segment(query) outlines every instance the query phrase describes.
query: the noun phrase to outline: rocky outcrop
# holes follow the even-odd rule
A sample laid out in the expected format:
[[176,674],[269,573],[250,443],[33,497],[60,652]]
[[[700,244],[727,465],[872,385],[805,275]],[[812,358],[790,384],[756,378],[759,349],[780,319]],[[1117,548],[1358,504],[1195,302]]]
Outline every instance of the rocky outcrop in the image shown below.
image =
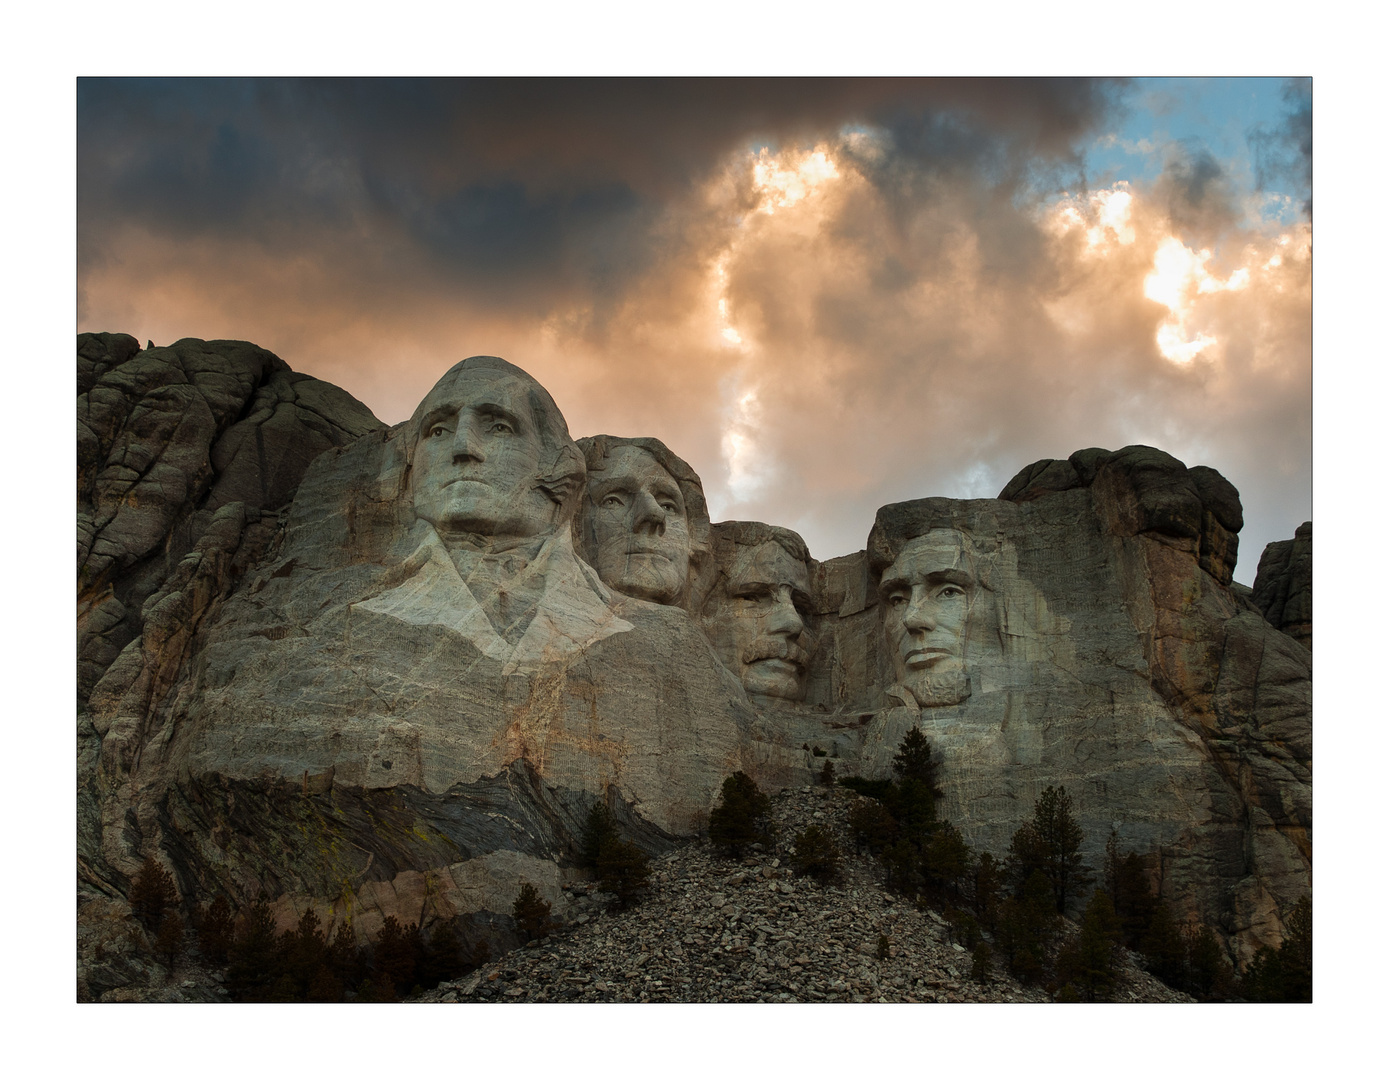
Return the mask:
[[1310,521],[1298,526],[1292,540],[1276,541],[1267,545],[1261,556],[1253,589],[1253,600],[1269,623],[1310,649],[1312,645],[1312,525]]
[[226,518],[213,522],[221,509],[239,503],[243,516],[276,511],[289,503],[309,463],[323,450],[344,444],[382,426],[362,404],[337,387],[292,371],[278,356],[245,342],[183,339],[167,347],[141,350],[134,338],[123,334],[82,334],[78,339],[78,696],[80,706],[120,652],[143,632],[147,601],[160,592],[186,555],[201,546],[225,544]]
[[[255,434],[228,441],[252,416],[300,415],[299,396],[267,413],[246,389],[242,418],[198,428],[206,458],[177,449],[203,395],[183,389],[147,438],[134,420],[88,428],[127,432],[103,460],[150,460],[160,498],[128,520],[115,493],[89,498],[86,565],[115,598],[141,596],[139,632],[104,669],[79,720],[79,863],[82,882],[110,897],[122,895],[144,855],[157,854],[171,870],[185,901],[270,899],[286,924],[308,903],[368,935],[387,916],[454,920],[466,945],[497,933],[522,878],[556,901],[574,872],[583,818],[601,799],[640,846],[655,856],[703,830],[723,777],[743,768],[768,790],[802,787],[828,757],[840,774],[884,775],[905,731],[922,727],[942,762],[943,811],[976,849],[1002,853],[1046,786],[1066,786],[1096,866],[1111,830],[1144,857],[1174,910],[1222,930],[1237,961],[1281,937],[1280,915],[1311,889],[1310,652],[1271,624],[1231,579],[1242,515],[1237,491],[1217,473],[1150,448],[1092,449],[1024,468],[997,500],[918,499],[881,508],[861,552],[819,564],[793,532],[759,523],[716,523],[691,551],[689,604],[621,594],[575,553],[573,526],[584,500],[630,499],[606,524],[615,551],[683,560],[681,544],[648,542],[681,518],[688,535],[697,480],[676,476],[659,457],[619,456],[598,488],[585,486],[585,457],[544,388],[499,358],[474,357],[451,368],[406,424],[340,426],[293,488],[292,506],[278,516],[266,456],[242,456]],[[105,413],[123,415],[116,375],[143,362],[126,341],[85,342],[93,391],[106,386]],[[300,388],[271,355],[238,344],[239,370]],[[164,371],[199,370],[204,343],[186,343]],[[112,467],[108,484],[146,482]],[[625,528],[648,545],[623,548]],[[182,490],[166,474],[186,467]]]

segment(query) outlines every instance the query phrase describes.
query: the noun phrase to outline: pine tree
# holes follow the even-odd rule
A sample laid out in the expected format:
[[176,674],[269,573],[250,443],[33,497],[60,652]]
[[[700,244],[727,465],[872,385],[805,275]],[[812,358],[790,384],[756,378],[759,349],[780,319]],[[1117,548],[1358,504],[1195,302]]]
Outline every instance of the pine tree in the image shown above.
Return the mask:
[[418,929],[413,923],[403,927],[395,916],[387,916],[377,936],[373,961],[378,997],[388,984],[396,991],[407,990],[414,984],[417,955],[419,951]]
[[1025,884],[1021,896],[1007,899],[1000,906],[996,938],[999,946],[1005,953],[1013,973],[1027,986],[1042,981],[1046,974],[1048,953],[1056,932],[1058,921],[1050,881],[1037,869]]
[[627,841],[618,840],[610,843],[604,847],[598,863],[598,869],[600,888],[615,895],[619,909],[632,906],[646,890],[650,874],[650,863],[645,854],[635,845]]
[[603,801],[596,801],[591,808],[587,818],[582,841],[581,865],[592,869],[596,868],[604,846],[621,838],[610,808]]
[[961,892],[961,884],[969,871],[972,852],[957,829],[948,821],[939,824],[932,833],[925,849],[923,871],[927,884],[940,893],[957,900]]
[[1101,889],[1095,889],[1085,910],[1079,934],[1060,951],[1057,960],[1057,977],[1059,982],[1072,988],[1080,1000],[1091,1002],[1106,999],[1116,979],[1115,958],[1121,935],[1121,928],[1108,893]]
[[204,959],[214,965],[226,964],[234,933],[234,921],[230,905],[225,896],[219,895],[201,914],[198,924],[198,943]]
[[133,881],[129,900],[134,917],[149,930],[155,930],[162,921],[167,909],[177,902],[178,896],[172,876],[152,855],[147,855]]
[[1186,973],[1186,950],[1178,926],[1169,906],[1159,899],[1154,905],[1153,913],[1140,944],[1140,951],[1148,961],[1148,970],[1155,976],[1170,986],[1181,989],[1184,985]]
[[991,853],[986,852],[981,854],[974,868],[972,886],[972,900],[975,911],[983,927],[992,932],[997,924],[998,908],[1002,900],[1004,878],[1002,868]]
[[1048,786],[1035,804],[1033,820],[1020,827],[1014,835],[1008,854],[1008,871],[1016,889],[1020,889],[1030,878],[1033,872],[1040,870],[1051,884],[1057,913],[1064,914],[1068,902],[1092,877],[1079,851],[1085,836],[1073,814],[1071,801],[1064,788],[1056,789]]
[[853,833],[857,851],[861,854],[865,849],[873,855],[879,855],[896,840],[897,822],[878,799],[857,799],[849,810],[848,823]]
[[512,915],[518,929],[528,941],[546,936],[551,928],[551,904],[543,900],[534,886],[530,882],[522,881],[512,909]]
[[177,911],[171,911],[163,917],[154,945],[154,953],[170,967],[183,951],[185,929],[183,921]]
[[788,860],[795,872],[801,875],[810,876],[822,882],[833,880],[839,876],[841,855],[829,832],[818,825],[813,824],[795,837],[793,849]]
[[267,902],[259,900],[244,911],[240,916],[229,955],[228,982],[230,991],[241,1001],[265,1001],[271,987],[280,977],[278,944],[273,914]]
[[709,833],[711,842],[726,849],[734,858],[739,857],[744,847],[771,839],[767,818],[771,805],[770,800],[746,774],[740,771],[725,779],[722,786],[720,803],[710,812]]

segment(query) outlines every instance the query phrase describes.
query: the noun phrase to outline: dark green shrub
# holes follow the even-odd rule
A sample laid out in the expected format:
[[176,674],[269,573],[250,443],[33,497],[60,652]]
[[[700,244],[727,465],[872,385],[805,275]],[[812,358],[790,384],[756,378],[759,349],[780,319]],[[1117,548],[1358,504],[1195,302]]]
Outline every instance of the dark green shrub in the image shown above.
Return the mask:
[[982,938],[981,928],[974,914],[958,909],[949,909],[943,914],[949,926],[952,938],[968,950],[974,950]]
[[1084,912],[1080,932],[1064,945],[1058,954],[1056,962],[1056,981],[1070,991],[1065,998],[1091,1002],[1106,1000],[1117,976],[1115,964],[1116,954],[1121,938],[1121,927],[1108,893],[1096,888]]
[[880,933],[878,937],[876,948],[876,958],[880,961],[884,961],[890,958],[890,954],[891,940],[886,934]]
[[546,937],[551,928],[551,904],[541,898],[538,892],[531,883],[523,881],[512,908],[512,915],[518,929],[529,940]]
[[879,855],[894,842],[897,831],[896,822],[881,802],[874,799],[861,799],[855,801],[848,814],[848,823],[855,839],[856,848],[860,853],[866,849],[872,854]]
[[832,761],[826,759],[819,774],[821,784],[828,787],[833,786],[835,782],[835,769]]
[[162,920],[154,944],[154,951],[157,957],[167,965],[172,966],[176,958],[183,953],[185,929],[183,921],[177,911],[169,911]]
[[588,815],[582,840],[581,865],[595,870],[604,846],[621,838],[611,810],[604,802],[598,801],[593,804]]
[[992,956],[992,950],[988,943],[981,940],[974,947],[972,957],[971,977],[974,981],[985,984],[991,981],[993,973]]
[[740,856],[742,849],[754,843],[769,841],[771,836],[767,816],[771,807],[770,800],[745,773],[738,771],[723,782],[719,804],[710,812],[709,833],[711,842],[723,848],[735,858]]
[[160,925],[168,908],[177,902],[177,894],[172,875],[150,854],[144,860],[133,880],[129,900],[134,917],[148,930],[153,931]]
[[205,960],[211,964],[220,965],[226,963],[234,932],[234,921],[230,905],[225,896],[218,896],[201,914],[198,923],[198,937],[199,947]]
[[819,825],[813,824],[795,837],[793,849],[787,860],[797,874],[811,877],[823,882],[834,880],[839,876],[841,854],[830,833]]
[[618,840],[605,845],[599,858],[598,869],[600,887],[615,896],[619,908],[631,907],[646,890],[650,874],[650,861],[642,851],[630,842]]

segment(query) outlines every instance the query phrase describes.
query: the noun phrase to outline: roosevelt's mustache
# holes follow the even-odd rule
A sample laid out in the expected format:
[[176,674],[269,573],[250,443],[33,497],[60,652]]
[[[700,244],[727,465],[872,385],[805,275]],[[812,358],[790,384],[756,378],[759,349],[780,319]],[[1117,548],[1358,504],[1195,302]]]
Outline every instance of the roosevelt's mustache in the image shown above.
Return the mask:
[[778,637],[760,638],[751,644],[743,653],[743,663],[748,664],[767,658],[784,659],[803,669],[809,664],[810,654],[804,649],[787,639]]

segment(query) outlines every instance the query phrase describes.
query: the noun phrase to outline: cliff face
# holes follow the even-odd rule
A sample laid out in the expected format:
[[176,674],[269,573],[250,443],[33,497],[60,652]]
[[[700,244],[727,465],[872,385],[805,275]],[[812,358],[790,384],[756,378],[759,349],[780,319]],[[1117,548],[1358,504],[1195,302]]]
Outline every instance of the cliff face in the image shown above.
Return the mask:
[[[629,834],[652,853],[701,830],[723,777],[741,767],[770,789],[808,783],[823,751],[841,774],[883,775],[904,732],[921,725],[943,760],[944,812],[977,848],[1001,853],[1046,785],[1066,786],[1096,865],[1111,828],[1140,854],[1176,908],[1224,930],[1238,959],[1280,938],[1279,914],[1310,890],[1310,655],[1230,583],[1242,518],[1237,491],[1217,473],[1145,447],[1087,451],[1026,467],[995,500],[922,499],[881,508],[862,553],[818,564],[793,534],[754,523],[716,527],[713,551],[691,559],[693,610],[620,595],[573,552],[568,519],[524,542],[459,549],[416,510],[418,425],[383,429],[358,403],[247,344],[185,341],[145,353],[119,334],[80,339],[79,579],[79,861],[83,894],[119,898],[146,853],[169,864],[185,900],[271,898],[286,923],[308,902],[368,935],[386,918],[456,920],[465,940],[503,929],[520,879],[558,903],[588,807],[605,798]],[[943,606],[913,622],[926,592]]]

